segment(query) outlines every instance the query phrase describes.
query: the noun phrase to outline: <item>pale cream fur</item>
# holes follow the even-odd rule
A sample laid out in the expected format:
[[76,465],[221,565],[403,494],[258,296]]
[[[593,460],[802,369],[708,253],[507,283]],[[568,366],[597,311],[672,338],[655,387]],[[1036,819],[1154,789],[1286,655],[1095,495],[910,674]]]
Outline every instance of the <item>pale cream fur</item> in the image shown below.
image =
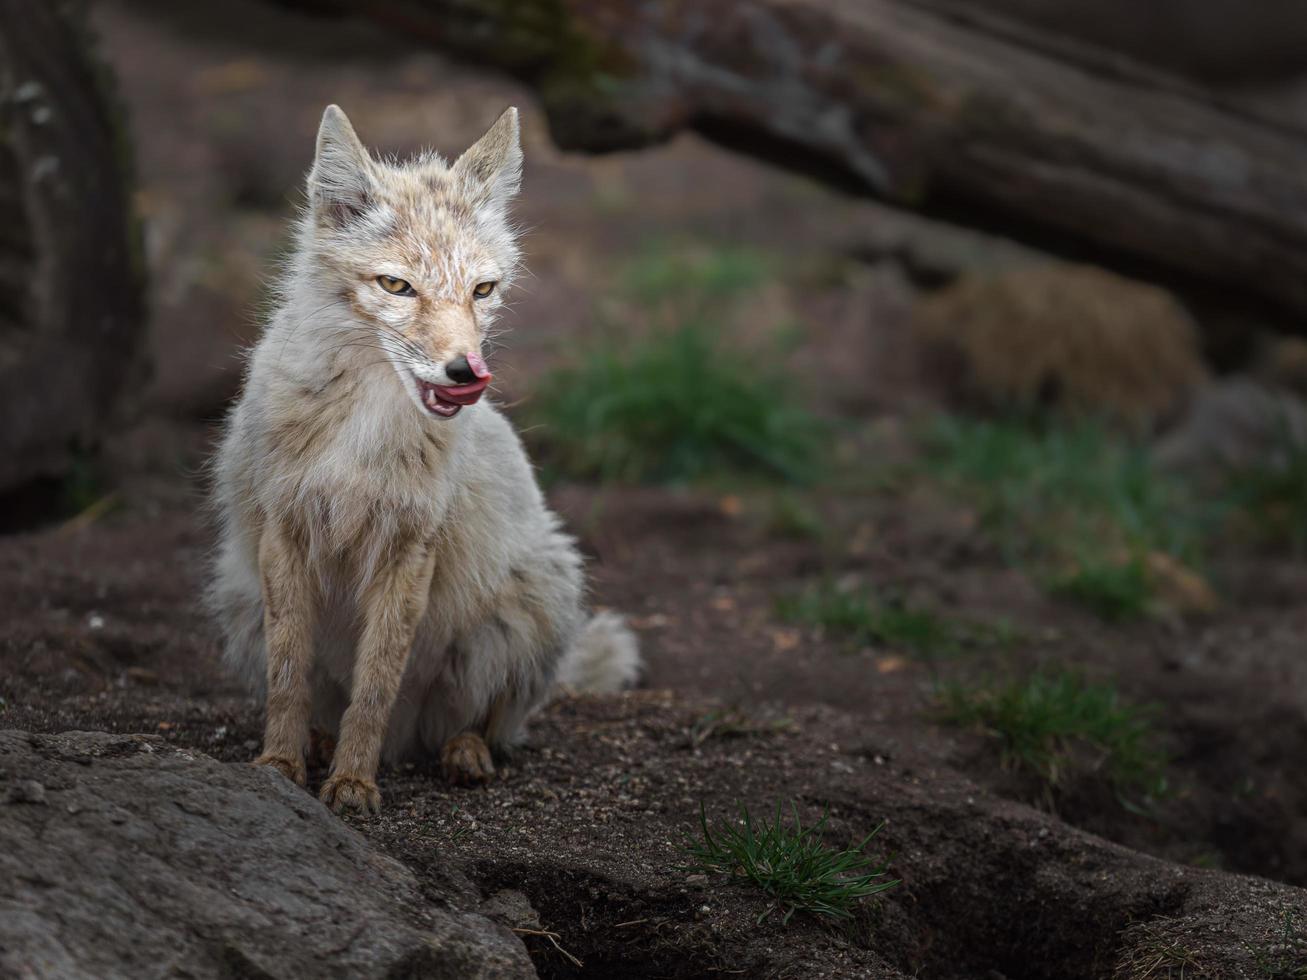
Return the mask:
[[[489,753],[518,739],[525,718],[557,681],[611,691],[632,681],[640,664],[633,637],[616,616],[584,617],[581,558],[543,500],[520,442],[505,418],[485,399],[444,420],[423,407],[417,380],[451,385],[442,365],[459,354],[479,353],[517,270],[519,251],[506,209],[520,182],[521,158],[516,110],[509,109],[479,141],[450,166],[433,154],[400,163],[369,157],[342,111],[332,105],[324,115],[293,255],[279,281],[279,303],[250,358],[243,394],[231,414],[214,468],[215,497],[222,524],[209,601],[224,633],[227,663],[266,697],[268,717],[262,761],[303,784],[310,725],[338,736],[335,758],[321,797],[335,808],[377,808],[376,770],[379,760],[442,753],[451,780],[479,782],[494,772]],[[417,295],[393,296],[376,281],[382,275],[404,279]],[[480,300],[471,291],[483,281],[498,284]]]

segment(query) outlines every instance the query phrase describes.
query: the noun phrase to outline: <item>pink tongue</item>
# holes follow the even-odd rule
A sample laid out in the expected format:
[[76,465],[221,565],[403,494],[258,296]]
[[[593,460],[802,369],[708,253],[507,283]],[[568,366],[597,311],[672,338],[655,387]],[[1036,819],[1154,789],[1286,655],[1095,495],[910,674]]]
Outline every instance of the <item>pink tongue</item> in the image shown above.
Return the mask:
[[476,402],[489,384],[489,375],[467,385],[455,386],[434,386],[437,392],[446,400],[462,405],[468,405]]
[[467,361],[473,372],[478,379],[488,379],[492,376],[481,355],[474,353],[468,353],[466,356]]

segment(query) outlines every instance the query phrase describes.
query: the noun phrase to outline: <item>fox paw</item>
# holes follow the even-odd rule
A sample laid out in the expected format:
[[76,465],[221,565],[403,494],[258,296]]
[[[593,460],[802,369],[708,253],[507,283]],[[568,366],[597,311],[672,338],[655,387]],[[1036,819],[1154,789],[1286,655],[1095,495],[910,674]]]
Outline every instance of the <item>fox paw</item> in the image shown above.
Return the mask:
[[302,758],[293,758],[265,753],[254,760],[253,765],[271,767],[301,787],[305,786],[307,779],[306,767]]
[[337,814],[352,812],[377,814],[380,810],[381,797],[377,786],[374,781],[362,779],[346,774],[332,774],[324,783],[319,794],[319,799]]
[[443,773],[447,781],[457,786],[477,786],[487,784],[495,776],[495,769],[489,748],[480,736],[472,733],[465,733],[448,740],[442,749],[441,758]]

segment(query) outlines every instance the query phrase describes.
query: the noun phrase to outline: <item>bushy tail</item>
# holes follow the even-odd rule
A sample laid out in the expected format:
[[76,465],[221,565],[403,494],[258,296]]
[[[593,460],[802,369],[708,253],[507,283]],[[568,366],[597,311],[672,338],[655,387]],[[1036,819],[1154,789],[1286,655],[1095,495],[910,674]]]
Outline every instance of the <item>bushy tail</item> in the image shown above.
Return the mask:
[[575,691],[603,693],[618,691],[630,686],[638,679],[641,669],[641,660],[636,637],[619,615],[611,612],[601,612],[592,617],[582,630],[572,647],[564,657],[556,682],[557,686]]

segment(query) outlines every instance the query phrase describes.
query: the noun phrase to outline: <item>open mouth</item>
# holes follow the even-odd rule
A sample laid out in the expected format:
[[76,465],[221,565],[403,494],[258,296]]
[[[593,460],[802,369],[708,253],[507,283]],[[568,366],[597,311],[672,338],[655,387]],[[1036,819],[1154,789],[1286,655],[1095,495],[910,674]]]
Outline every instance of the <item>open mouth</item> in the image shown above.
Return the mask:
[[423,406],[431,413],[442,418],[452,418],[465,406],[473,404],[478,401],[492,379],[487,375],[471,383],[457,386],[440,386],[416,378]]

